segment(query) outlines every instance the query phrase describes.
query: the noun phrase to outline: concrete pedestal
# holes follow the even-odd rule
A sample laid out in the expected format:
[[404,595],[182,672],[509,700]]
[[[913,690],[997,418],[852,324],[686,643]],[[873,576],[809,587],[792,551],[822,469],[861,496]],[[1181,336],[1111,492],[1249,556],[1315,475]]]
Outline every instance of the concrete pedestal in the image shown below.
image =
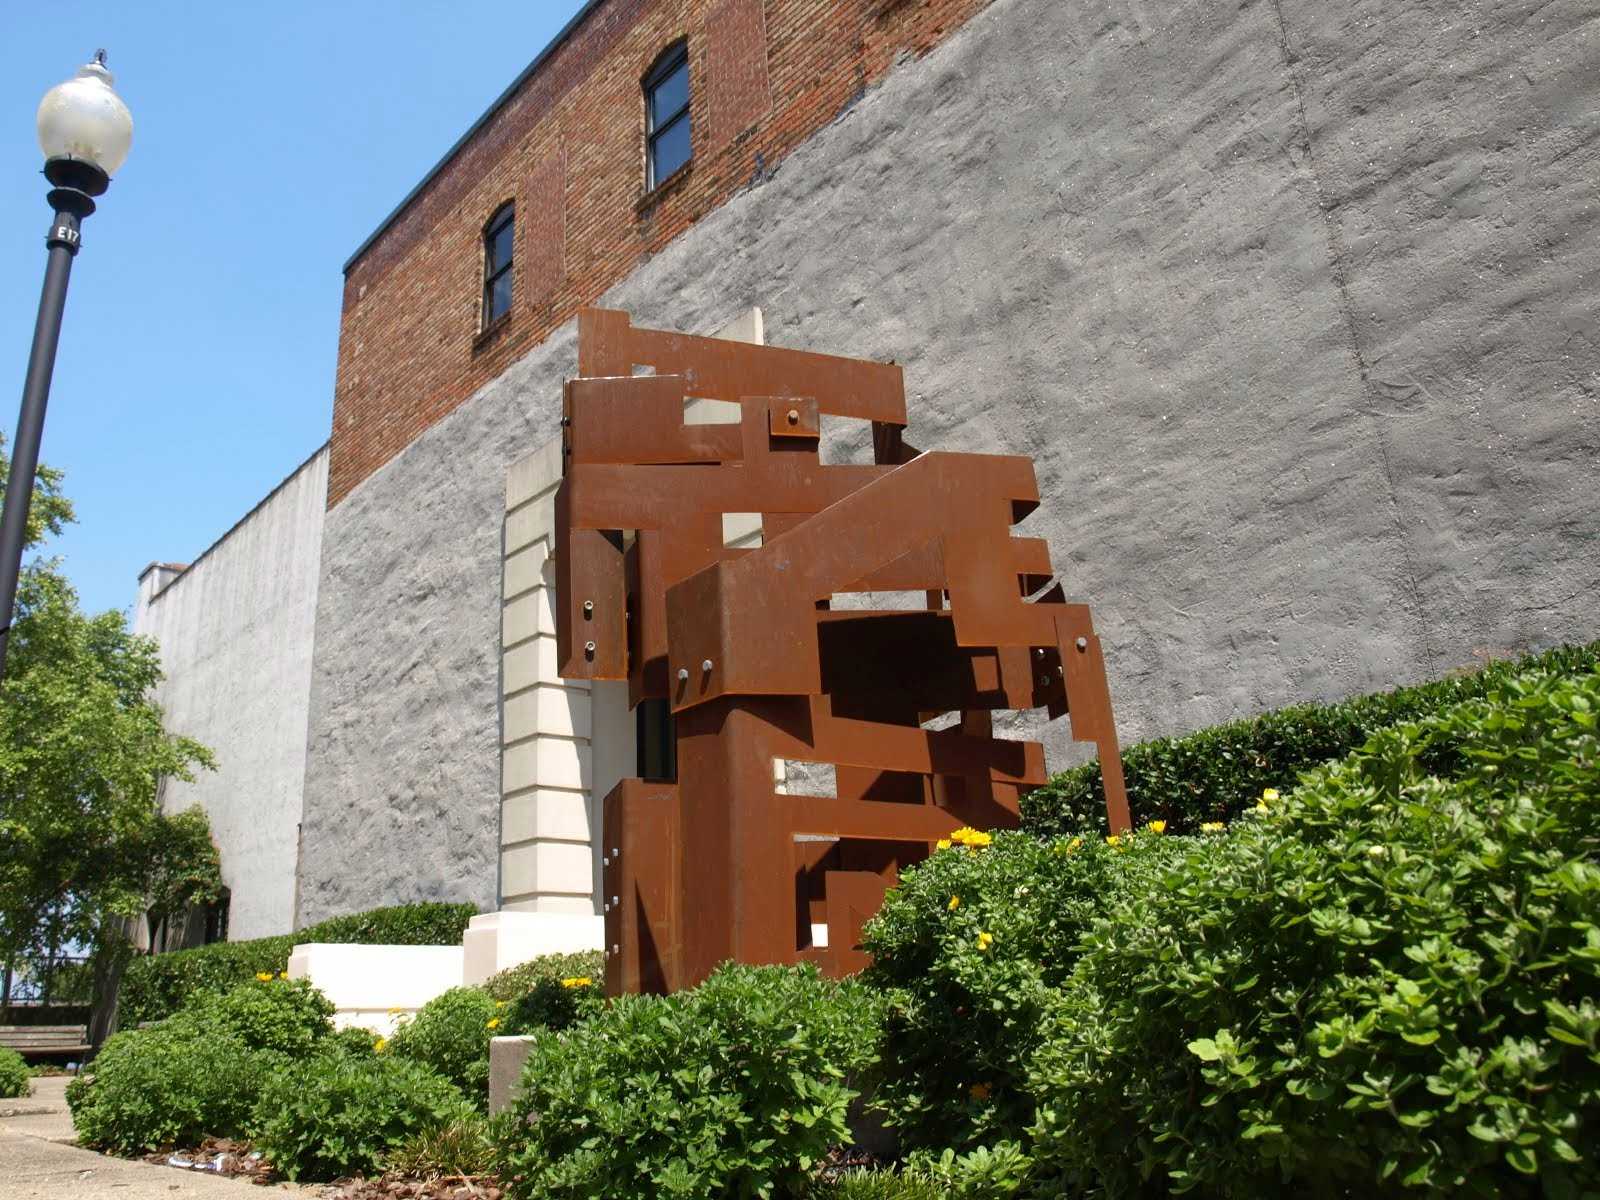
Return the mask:
[[307,978],[335,1005],[334,1026],[339,1029],[355,1026],[370,1028],[385,1037],[392,1033],[399,1018],[414,1013],[428,1001],[463,982],[463,949],[455,946],[412,946],[309,943],[295,946],[287,965],[290,979]]
[[523,1068],[532,1050],[535,1038],[527,1036],[491,1038],[488,1105],[491,1117],[508,1108],[513,1101]]
[[496,973],[541,955],[603,948],[604,918],[594,914],[504,911],[475,916],[470,922],[463,939],[463,979],[466,984],[480,984]]

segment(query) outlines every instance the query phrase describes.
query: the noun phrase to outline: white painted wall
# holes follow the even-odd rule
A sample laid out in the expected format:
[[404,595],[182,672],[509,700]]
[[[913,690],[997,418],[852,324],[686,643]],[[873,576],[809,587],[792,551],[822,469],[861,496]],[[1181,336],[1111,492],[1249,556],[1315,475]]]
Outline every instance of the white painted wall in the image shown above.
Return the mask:
[[200,805],[206,809],[220,853],[223,878],[231,893],[229,937],[235,940],[290,932],[293,925],[314,621],[326,496],[328,452],[324,446],[185,570],[155,563],[141,575],[133,628],[159,642],[165,679],[155,692],[170,731],[195,738],[215,752],[217,771],[202,773],[194,783],[167,780],[161,800],[167,812]]

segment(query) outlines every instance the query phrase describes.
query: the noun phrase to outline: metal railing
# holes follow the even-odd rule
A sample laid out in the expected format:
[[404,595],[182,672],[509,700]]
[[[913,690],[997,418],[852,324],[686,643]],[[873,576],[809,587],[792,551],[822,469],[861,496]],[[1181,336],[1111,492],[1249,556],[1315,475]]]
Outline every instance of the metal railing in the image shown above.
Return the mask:
[[23,959],[0,967],[0,1009],[8,1008],[87,1004],[93,1000],[93,969],[88,956],[59,955],[54,957]]

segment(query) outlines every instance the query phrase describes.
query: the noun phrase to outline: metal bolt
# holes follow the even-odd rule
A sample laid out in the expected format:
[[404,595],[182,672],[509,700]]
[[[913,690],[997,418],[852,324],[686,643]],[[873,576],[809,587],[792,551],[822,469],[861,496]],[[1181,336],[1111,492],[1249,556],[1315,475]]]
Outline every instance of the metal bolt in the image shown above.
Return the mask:
[[610,865],[610,858],[603,855],[602,862],[603,867]]
[[608,901],[604,906],[604,911],[608,913],[611,911],[612,906]]
[[1036,657],[1043,658],[1045,655],[1045,650],[1042,648],[1035,648],[1034,653]]
[[592,657],[596,651],[596,644],[593,640],[585,642],[585,652],[587,656]]
[[676,674],[676,676],[679,682],[686,682],[689,677],[689,672],[687,668],[679,668]]
[[709,658],[702,661],[701,666],[702,673],[708,673],[712,671],[713,667],[713,661]]
[[610,901],[611,905],[615,906],[619,905],[619,899],[617,896],[613,896]]
[[790,425],[797,425],[799,418],[799,414],[797,409],[792,408],[786,414],[787,420]]
[[611,851],[612,857],[616,859],[620,859],[620,849],[614,846]]
[[1048,675],[1041,675],[1039,678],[1039,686],[1048,686],[1050,681]]
[[1086,637],[1081,636],[1076,639],[1075,646],[1078,651],[1083,652],[1087,650],[1088,643]]
[[620,955],[620,944],[613,944],[612,949],[612,954]]
[[583,604],[583,612],[586,618],[592,616],[594,609],[593,601],[587,600]]

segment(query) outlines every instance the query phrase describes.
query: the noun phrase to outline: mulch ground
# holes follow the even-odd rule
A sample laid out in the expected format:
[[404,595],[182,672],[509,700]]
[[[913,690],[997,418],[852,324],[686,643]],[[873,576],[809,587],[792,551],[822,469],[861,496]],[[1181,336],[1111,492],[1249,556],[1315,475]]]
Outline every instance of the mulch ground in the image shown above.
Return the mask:
[[468,1177],[458,1176],[429,1179],[387,1174],[379,1178],[344,1181],[333,1184],[324,1194],[325,1200],[502,1200],[504,1189],[493,1176]]
[[[493,1176],[421,1178],[390,1173],[377,1178],[340,1180],[325,1186],[320,1193],[324,1200],[503,1200],[504,1188]],[[234,1139],[208,1138],[196,1149],[145,1155],[144,1161],[154,1164],[242,1179],[264,1186],[280,1184],[284,1180],[263,1156],[246,1142]]]

